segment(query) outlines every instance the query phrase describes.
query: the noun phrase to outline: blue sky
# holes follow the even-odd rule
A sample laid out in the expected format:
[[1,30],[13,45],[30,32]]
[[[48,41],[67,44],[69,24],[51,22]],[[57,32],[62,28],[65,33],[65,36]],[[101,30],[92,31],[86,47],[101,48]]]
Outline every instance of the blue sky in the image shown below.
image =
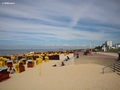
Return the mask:
[[[120,1],[118,0],[17,0],[0,0],[0,49],[25,49],[34,48],[38,49],[39,48],[71,48],[69,49],[76,48],[85,48],[89,47],[90,43],[92,44],[92,47],[103,44],[104,42],[108,40],[112,40],[114,44],[116,43],[120,43]],[[4,2],[14,2],[14,4],[4,4]]]

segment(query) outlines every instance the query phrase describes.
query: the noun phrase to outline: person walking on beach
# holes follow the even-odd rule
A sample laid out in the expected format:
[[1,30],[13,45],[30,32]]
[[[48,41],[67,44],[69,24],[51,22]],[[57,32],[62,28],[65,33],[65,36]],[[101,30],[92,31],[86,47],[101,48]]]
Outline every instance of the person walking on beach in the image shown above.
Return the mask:
[[77,52],[76,57],[77,58],[79,58],[79,54]]

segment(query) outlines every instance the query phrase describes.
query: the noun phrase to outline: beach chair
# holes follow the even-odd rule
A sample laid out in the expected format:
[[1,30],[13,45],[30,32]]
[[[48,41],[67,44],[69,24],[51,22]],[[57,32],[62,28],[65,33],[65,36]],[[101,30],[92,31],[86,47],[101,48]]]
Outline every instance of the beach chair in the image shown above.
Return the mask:
[[49,57],[47,56],[45,56],[45,62],[49,62]]
[[15,65],[15,69],[16,73],[20,73],[24,71],[25,71],[25,67],[23,62],[19,61],[21,62],[19,62],[16,64]]
[[33,68],[34,66],[34,60],[28,60],[27,67],[29,68]]
[[38,65],[42,64],[42,58],[36,58],[36,65]]
[[7,60],[7,66],[9,67],[13,67],[13,64],[12,60]]
[[7,72],[8,67],[6,66],[2,67],[0,69],[0,82],[4,80],[9,78],[9,72]]

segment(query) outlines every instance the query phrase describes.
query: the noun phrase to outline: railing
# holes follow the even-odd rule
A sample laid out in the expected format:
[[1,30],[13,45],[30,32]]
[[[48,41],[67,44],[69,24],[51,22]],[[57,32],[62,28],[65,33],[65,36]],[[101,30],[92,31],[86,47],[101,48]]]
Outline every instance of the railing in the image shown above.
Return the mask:
[[116,73],[120,75],[120,61],[117,61],[109,65],[104,67],[103,69],[102,67],[103,75],[104,73],[104,68],[105,70],[108,66],[113,72],[117,72],[116,71],[118,72]]

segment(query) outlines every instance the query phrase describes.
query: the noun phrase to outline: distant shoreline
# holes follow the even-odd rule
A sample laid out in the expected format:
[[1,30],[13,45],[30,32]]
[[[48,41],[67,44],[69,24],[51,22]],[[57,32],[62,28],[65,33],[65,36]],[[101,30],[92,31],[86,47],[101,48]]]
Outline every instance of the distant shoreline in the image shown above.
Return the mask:
[[45,52],[54,51],[58,51],[71,50],[83,50],[81,49],[63,49],[61,50],[57,49],[4,49],[0,50],[0,56],[6,56],[14,54],[23,54],[33,52]]

